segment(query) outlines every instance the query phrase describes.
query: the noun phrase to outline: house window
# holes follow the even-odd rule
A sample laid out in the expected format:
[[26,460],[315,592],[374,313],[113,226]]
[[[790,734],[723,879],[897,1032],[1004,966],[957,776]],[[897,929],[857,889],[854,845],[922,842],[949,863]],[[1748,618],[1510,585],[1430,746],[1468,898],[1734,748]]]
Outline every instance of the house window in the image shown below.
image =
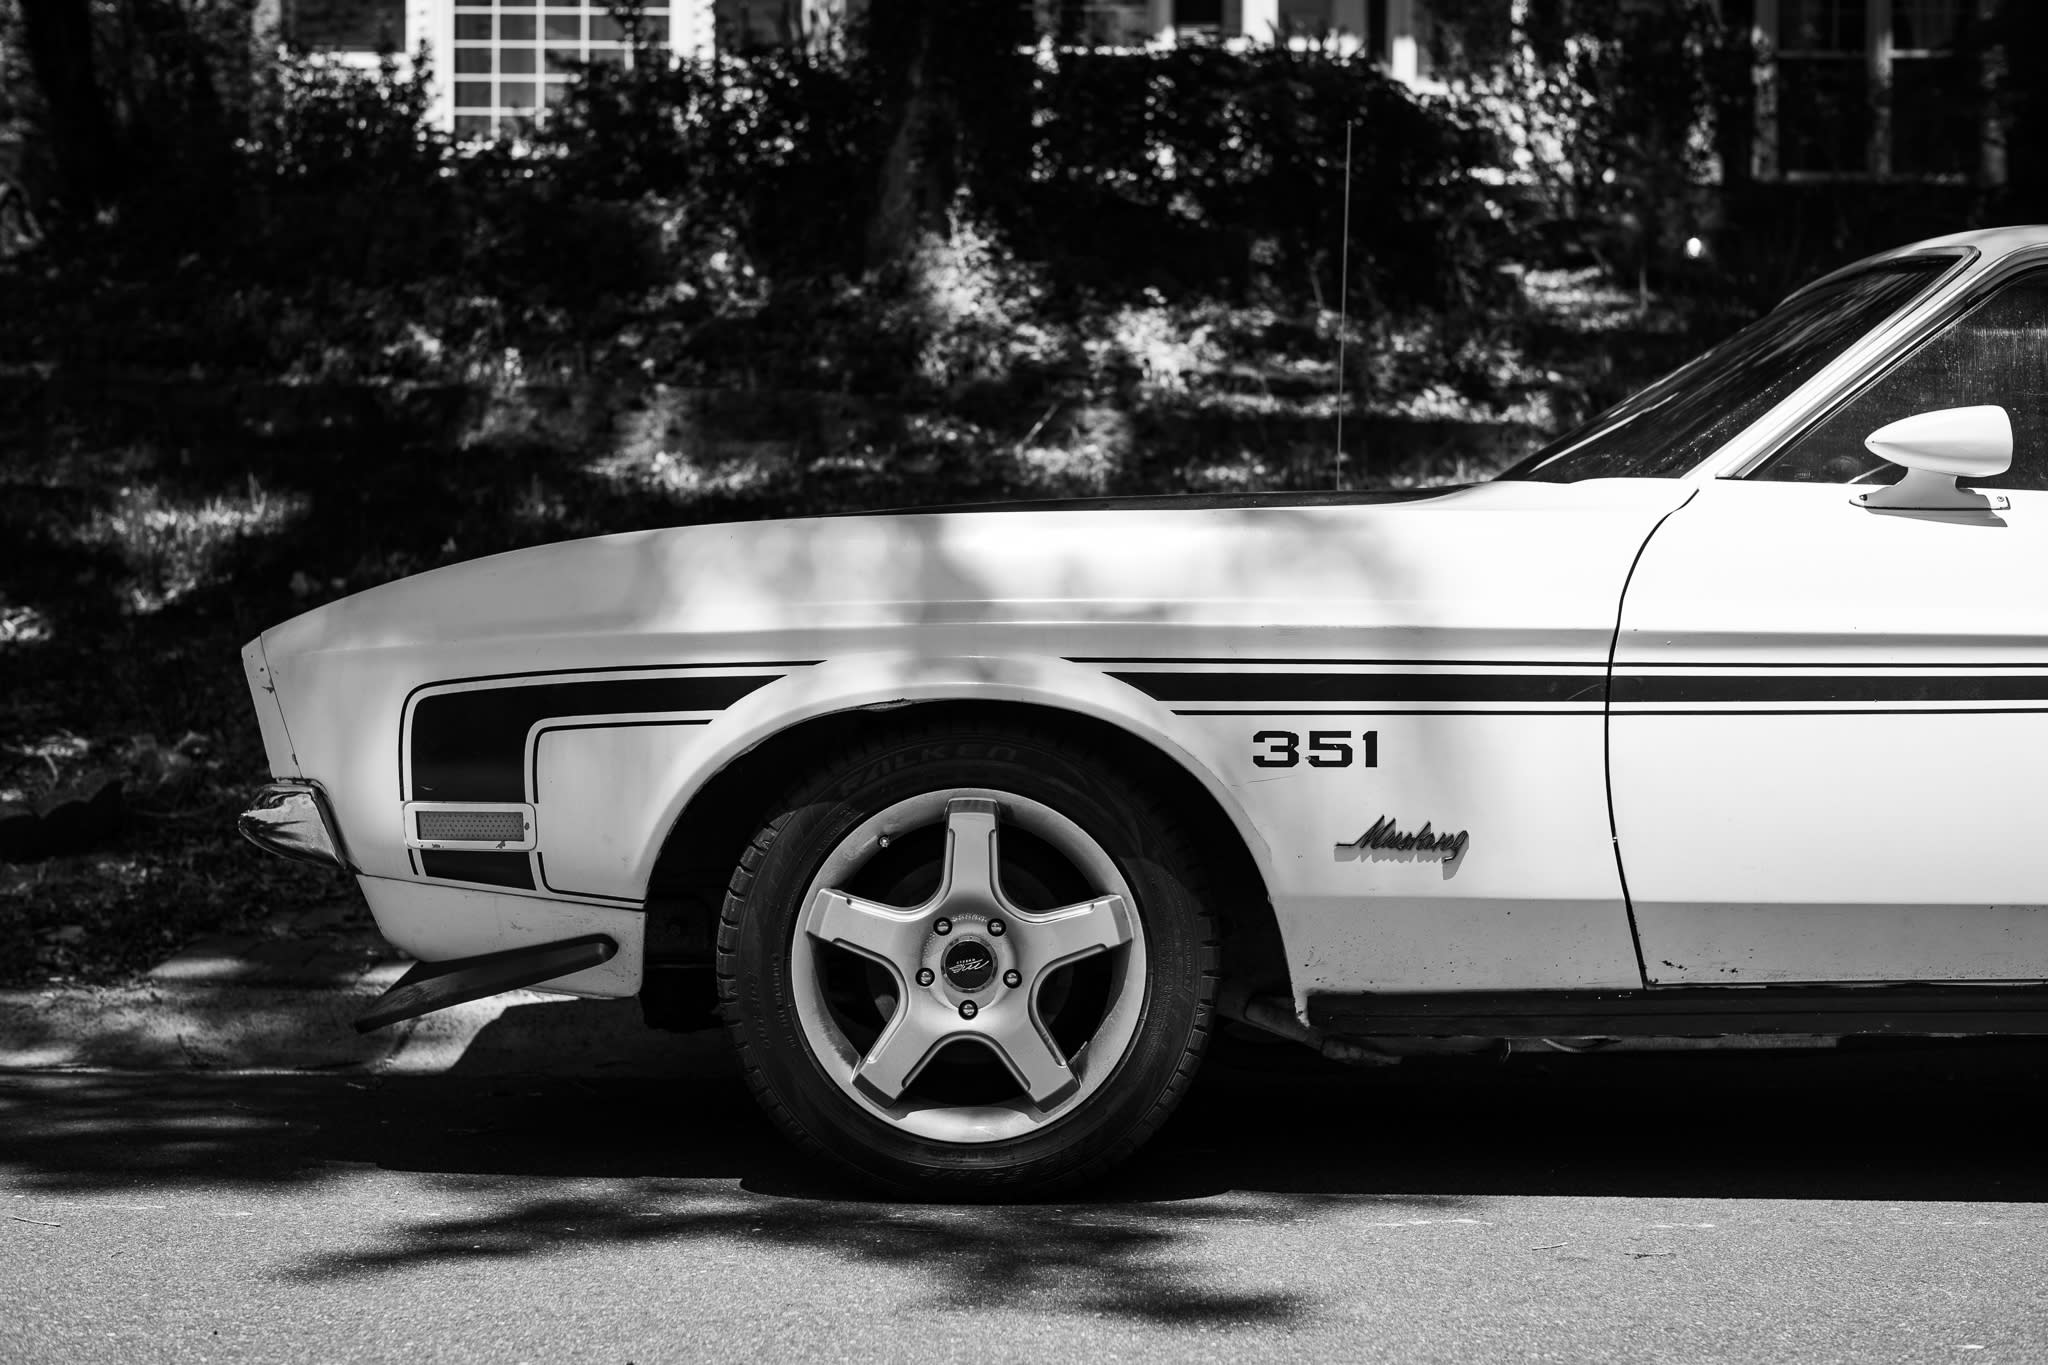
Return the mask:
[[1984,114],[1978,63],[1963,50],[1968,0],[1894,0],[1890,81],[1891,111],[1891,171],[1908,175],[1967,175],[1981,159]]
[[[453,29],[453,129],[459,137],[517,136],[546,108],[559,103],[580,65],[625,62],[629,48],[625,34],[602,0],[456,0]],[[642,22],[650,45],[666,49],[669,38],[669,0],[646,0]]]
[[1770,54],[1762,110],[1759,171],[1793,178],[1884,175],[1924,178],[1962,178],[1981,168],[1983,158],[1985,114],[1978,61],[1966,48],[1967,28],[1982,0],[1756,0],[1756,29]]
[[1360,11],[1354,9],[1357,27],[1365,31],[1368,47],[1391,77],[1420,91],[1441,92],[1454,77],[1494,69],[1506,62],[1513,38],[1513,17],[1519,6],[1483,2],[1448,6],[1437,0],[1373,0]]
[[1789,172],[1853,173],[1868,170],[1873,111],[1867,0],[1781,0],[1776,50],[1780,169]]

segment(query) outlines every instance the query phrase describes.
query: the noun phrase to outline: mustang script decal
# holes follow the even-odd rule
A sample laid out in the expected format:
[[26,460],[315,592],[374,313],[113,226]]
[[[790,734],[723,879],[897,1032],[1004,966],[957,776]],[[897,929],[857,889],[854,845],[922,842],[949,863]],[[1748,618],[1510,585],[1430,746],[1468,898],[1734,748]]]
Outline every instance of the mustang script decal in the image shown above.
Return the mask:
[[1355,840],[1337,843],[1336,850],[1406,852],[1439,854],[1446,863],[1459,859],[1469,841],[1469,831],[1462,830],[1455,833],[1435,833],[1428,821],[1416,832],[1402,832],[1392,817],[1382,816]]

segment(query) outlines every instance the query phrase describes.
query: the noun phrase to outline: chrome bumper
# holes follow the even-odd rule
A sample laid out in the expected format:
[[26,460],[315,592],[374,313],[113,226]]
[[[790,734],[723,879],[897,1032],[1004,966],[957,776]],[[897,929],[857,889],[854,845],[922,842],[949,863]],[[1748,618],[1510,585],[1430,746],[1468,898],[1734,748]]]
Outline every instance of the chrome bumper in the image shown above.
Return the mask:
[[260,848],[284,857],[353,871],[323,792],[312,783],[284,782],[267,785],[237,821],[239,832]]

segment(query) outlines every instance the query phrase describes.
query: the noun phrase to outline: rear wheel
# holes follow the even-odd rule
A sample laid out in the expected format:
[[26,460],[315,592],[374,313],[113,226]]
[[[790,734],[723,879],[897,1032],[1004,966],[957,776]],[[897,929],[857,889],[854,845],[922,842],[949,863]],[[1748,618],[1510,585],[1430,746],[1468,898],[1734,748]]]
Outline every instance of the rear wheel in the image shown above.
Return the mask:
[[1202,903],[1198,859],[1170,818],[1142,791],[1062,741],[1030,733],[953,727],[908,733],[834,757],[801,786],[753,840],[729,888],[721,923],[719,971],[725,1013],[756,1095],[797,1141],[872,1180],[900,1188],[971,1190],[1051,1187],[1096,1175],[1150,1137],[1180,1097],[1206,1042],[1215,987],[1214,925]]

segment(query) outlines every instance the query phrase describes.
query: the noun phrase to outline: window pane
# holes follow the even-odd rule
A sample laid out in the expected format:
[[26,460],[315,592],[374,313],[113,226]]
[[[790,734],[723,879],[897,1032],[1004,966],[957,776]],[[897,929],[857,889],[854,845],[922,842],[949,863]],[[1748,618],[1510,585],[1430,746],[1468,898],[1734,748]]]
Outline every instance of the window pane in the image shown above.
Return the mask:
[[454,134],[460,138],[489,138],[493,131],[493,121],[489,116],[466,115],[458,115],[454,122]]
[[618,20],[608,15],[592,15],[590,21],[589,37],[593,41],[602,41],[617,42],[623,40],[623,30]]
[[534,109],[538,103],[538,83],[531,81],[507,81],[500,84],[500,104],[505,108],[521,111]]
[[1441,7],[1419,2],[1411,9],[1419,76],[1425,79],[1449,78],[1464,73],[1490,73],[1506,67],[1515,41],[1509,4],[1468,4]]
[[1779,99],[1777,118],[1780,164],[1787,171],[1859,172],[1868,171],[1872,118],[1867,67],[1862,56],[1851,58],[1781,58],[1778,63]]
[[487,108],[492,106],[491,83],[487,81],[457,81],[454,87],[455,105],[458,109]]
[[608,65],[615,66],[622,65],[624,60],[624,49],[609,46],[608,48],[592,48],[589,54],[589,61],[595,65]]
[[1973,61],[1955,56],[1896,58],[1893,65],[1892,170],[1903,175],[1968,174],[1980,157],[1984,108]]
[[492,21],[489,15],[458,14],[455,18],[455,39],[460,40],[489,40],[492,36]]
[[533,7],[537,0],[498,0],[501,8]]
[[1894,50],[1946,50],[1955,45],[1964,17],[1963,0],[1891,0]]
[[2006,475],[1972,482],[1989,488],[2048,489],[2048,272],[2034,272],[2017,280],[1917,350],[1907,360],[1751,476],[1774,481],[1892,483],[1902,471],[1867,451],[1863,440],[1875,429],[1918,412],[1993,403],[2006,408],[2014,430],[2014,463]]
[[491,51],[488,47],[458,47],[455,52],[454,69],[457,74],[487,74],[492,70]]
[[1779,51],[1840,52],[1862,53],[1866,46],[1866,0],[1783,0],[1780,13]]
[[562,15],[548,14],[545,20],[545,37],[551,41],[563,40],[572,41],[580,40],[582,36],[582,15]]
[[517,41],[523,40],[530,41],[536,37],[536,22],[533,16],[506,15],[500,17],[500,35],[503,39]]
[[669,30],[669,21],[664,17],[645,17],[642,22],[645,41],[651,46],[659,47],[667,44]]
[[581,60],[580,47],[548,47],[545,52],[544,70],[551,74],[573,74]]
[[500,70],[505,73],[518,74],[526,74],[535,72],[538,64],[536,51],[531,48],[505,48],[500,50],[499,57]]
[[544,97],[547,107],[553,107],[559,105],[565,100],[569,87],[568,82],[558,81],[546,82],[544,89]]

